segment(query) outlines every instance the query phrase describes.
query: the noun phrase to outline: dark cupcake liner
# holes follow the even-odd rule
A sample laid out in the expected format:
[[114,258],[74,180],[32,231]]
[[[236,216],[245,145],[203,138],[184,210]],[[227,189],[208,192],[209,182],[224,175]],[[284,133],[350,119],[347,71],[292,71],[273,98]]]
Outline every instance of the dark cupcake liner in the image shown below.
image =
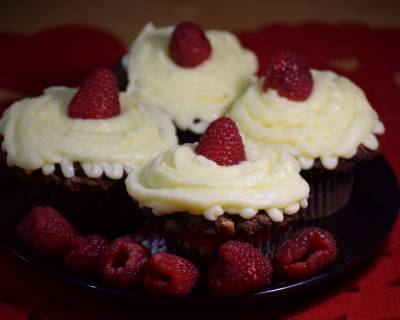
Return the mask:
[[293,225],[294,219],[283,223],[275,223],[265,230],[249,235],[235,235],[231,236],[224,234],[218,234],[212,235],[200,233],[194,233],[189,230],[173,231],[163,230],[161,231],[166,243],[169,252],[185,257],[203,268],[208,269],[216,259],[218,254],[218,250],[221,245],[230,240],[237,240],[249,243],[262,252],[271,259],[275,256],[276,251],[278,247],[288,236],[291,232]]
[[178,128],[177,127],[177,132],[178,140],[179,144],[190,143],[194,143],[199,141],[201,137],[201,134],[197,134],[188,130],[181,130]]
[[52,206],[62,214],[83,234],[98,233],[111,237],[122,235],[136,231],[142,225],[143,217],[136,212],[140,210],[126,192],[124,179],[114,181],[107,178],[94,179],[77,176],[69,179],[57,173],[47,176],[43,175],[39,170],[29,174],[18,168],[10,168],[5,165],[5,154],[0,153],[0,160],[1,168],[9,178],[10,183],[14,184],[18,194],[18,200],[22,215],[35,206]]
[[126,192],[124,179],[112,180],[104,176],[97,178],[90,178],[83,174],[83,170],[78,164],[74,164],[75,176],[71,178],[64,177],[58,165],[52,174],[44,175],[40,169],[29,173],[17,167],[8,167],[6,163],[6,156],[5,152],[0,152],[0,164],[2,169],[9,176],[9,180],[16,185],[18,193],[18,200],[22,209],[20,214],[25,214],[35,206],[52,206],[62,214],[83,234],[94,234],[98,233],[108,237],[115,237],[136,231],[142,224],[143,218],[137,213],[139,209]]
[[123,63],[123,56],[122,58],[115,62],[111,69],[115,76],[117,80],[118,86],[119,91],[124,92],[126,91],[128,84],[129,81],[127,71],[124,66]]
[[321,170],[317,172],[312,172],[302,171],[301,174],[308,183],[310,187],[310,195],[308,201],[308,207],[299,211],[299,220],[315,220],[327,217],[344,207],[349,200],[353,189],[354,175],[354,169],[349,169],[345,171],[339,171]]
[[132,201],[123,188],[123,181],[120,181],[121,185],[111,190],[82,190],[76,191],[63,188],[50,188],[45,185],[41,185],[26,183],[24,187],[27,201],[31,207],[39,205],[42,206],[52,206],[58,210],[76,227],[83,233],[99,233],[107,236],[114,237],[135,231],[141,224],[142,218],[137,212],[139,209]]

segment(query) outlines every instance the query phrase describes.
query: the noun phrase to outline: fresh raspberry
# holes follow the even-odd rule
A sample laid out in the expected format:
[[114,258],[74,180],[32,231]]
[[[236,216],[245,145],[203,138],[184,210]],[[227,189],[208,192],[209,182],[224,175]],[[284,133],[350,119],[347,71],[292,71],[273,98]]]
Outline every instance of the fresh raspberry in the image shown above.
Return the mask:
[[149,259],[149,253],[146,248],[129,237],[122,237],[115,240],[105,251],[100,258],[99,265],[100,273],[105,280],[118,287],[129,287],[137,285],[141,282],[145,269]]
[[294,101],[302,101],[307,99],[311,93],[313,86],[313,81],[309,66],[305,62],[302,57],[288,50],[282,50],[274,57],[269,65],[263,87],[264,91],[268,91],[268,88],[276,89],[279,95]]
[[108,242],[103,236],[97,235],[92,235],[84,237],[78,237],[71,241],[70,250],[65,257],[64,261],[67,267],[72,270],[78,273],[83,274],[87,274],[96,271],[99,259],[102,254],[108,246]]
[[0,303],[0,320],[27,320],[31,319],[30,315],[25,311],[18,308],[12,305],[8,304]]
[[207,59],[208,59],[212,51],[210,43],[201,27],[194,23],[186,21],[178,24],[172,34],[169,46],[170,54],[173,61],[178,65],[182,67],[189,68],[195,67],[199,65]]
[[243,142],[238,129],[234,121],[227,117],[224,116],[212,122],[211,122],[196,147],[195,152],[213,161],[222,166],[230,166],[238,164],[241,162],[246,160],[246,157]]
[[263,289],[270,283],[272,274],[272,267],[270,261],[258,250],[249,244],[244,242],[231,240],[227,242],[219,248],[219,256],[217,261],[211,268],[208,277],[208,285],[214,292],[220,295],[235,295],[248,292],[252,292]]
[[116,116],[120,114],[119,94],[117,81],[113,73],[109,69],[103,68],[98,68],[93,71],[83,82],[75,95],[72,99],[68,107],[68,116],[72,118],[89,119],[104,119]]
[[278,272],[287,279],[297,279],[307,277],[317,273],[324,269],[326,267],[335,259],[337,251],[336,242],[331,233],[318,227],[310,227],[299,230],[295,233],[279,247],[275,258]]
[[181,257],[163,252],[156,254],[151,258],[148,269],[144,277],[143,283],[146,290],[154,294],[171,295],[184,295],[189,293],[196,284],[199,278],[199,271],[196,266],[187,260]]
[[22,218],[17,227],[17,236],[24,245],[34,250],[44,254],[55,255],[62,255],[67,251],[72,239],[77,236],[77,232],[67,220],[56,210],[50,207],[35,207],[23,218]]

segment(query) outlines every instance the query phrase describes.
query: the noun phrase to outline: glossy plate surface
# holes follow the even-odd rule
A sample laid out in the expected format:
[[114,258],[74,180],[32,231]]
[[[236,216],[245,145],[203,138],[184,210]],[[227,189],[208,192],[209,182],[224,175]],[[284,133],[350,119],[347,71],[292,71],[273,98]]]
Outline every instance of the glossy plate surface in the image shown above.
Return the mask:
[[364,165],[357,171],[354,190],[347,206],[338,212],[327,218],[310,224],[320,226],[332,232],[338,241],[339,252],[337,258],[333,264],[322,273],[301,281],[284,281],[274,280],[272,285],[263,291],[251,294],[228,298],[216,297],[203,288],[199,288],[190,295],[182,297],[158,297],[150,295],[140,290],[122,290],[114,289],[99,281],[83,279],[71,274],[63,268],[62,263],[32,254],[20,246],[14,235],[15,224],[21,214],[23,205],[19,202],[18,190],[4,172],[0,172],[0,204],[1,212],[0,223],[2,240],[17,256],[33,266],[69,282],[108,294],[120,295],[139,301],[162,303],[222,303],[267,300],[288,295],[306,289],[322,285],[347,274],[351,270],[360,265],[378,248],[390,231],[396,220],[399,206],[399,190],[395,175],[390,166],[383,157],[379,156],[370,163]]

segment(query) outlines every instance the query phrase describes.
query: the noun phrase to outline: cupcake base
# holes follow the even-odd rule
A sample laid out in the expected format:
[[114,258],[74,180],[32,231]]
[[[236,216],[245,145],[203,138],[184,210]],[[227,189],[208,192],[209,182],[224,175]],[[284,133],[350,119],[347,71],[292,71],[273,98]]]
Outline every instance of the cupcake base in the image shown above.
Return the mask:
[[279,223],[272,222],[264,212],[263,212],[250,219],[244,219],[238,216],[225,214],[213,222],[198,216],[194,216],[187,213],[179,213],[163,217],[154,218],[156,222],[160,227],[160,231],[164,237],[169,251],[186,258],[206,269],[211,266],[216,259],[219,247],[228,240],[238,240],[250,243],[272,259],[278,247],[287,237],[291,231],[295,218],[286,216],[284,221]]
[[332,170],[325,169],[319,159],[315,162],[314,167],[309,170],[300,171],[302,176],[310,186],[310,194],[307,208],[303,209],[299,212],[299,220],[304,220],[306,221],[315,220],[327,217],[344,207],[350,199],[353,188],[355,172],[358,164],[370,161],[378,154],[376,151],[371,151],[360,145],[355,156],[350,159],[340,159],[336,168]]
[[84,190],[78,191],[62,188],[53,188],[46,185],[28,183],[23,186],[30,207],[39,206],[52,206],[58,210],[75,226],[84,234],[89,234],[98,233],[112,238],[131,233],[139,228],[142,224],[142,219],[135,211],[140,210],[132,202],[130,198],[124,195],[124,187],[123,180],[111,190]]
[[299,214],[299,220],[314,220],[326,217],[332,214],[345,206],[349,200],[353,189],[354,176],[353,169],[344,172],[330,171],[320,172],[316,174],[312,172],[302,172],[301,174],[310,186],[310,195],[308,201],[308,207],[301,210]]
[[79,230],[85,234],[99,233],[110,237],[114,237],[132,232],[138,229],[142,224],[142,219],[141,215],[137,213],[139,209],[129,196],[125,189],[124,178],[117,180],[112,180],[104,176],[97,178],[90,178],[84,175],[79,165],[75,165],[75,176],[71,178],[65,178],[62,174],[60,168],[56,168],[53,174],[43,175],[41,171],[37,170],[29,174],[18,168],[6,168],[7,172],[12,176],[14,181],[18,184],[20,201],[23,203],[25,208],[31,208],[35,206],[51,206],[58,210]]

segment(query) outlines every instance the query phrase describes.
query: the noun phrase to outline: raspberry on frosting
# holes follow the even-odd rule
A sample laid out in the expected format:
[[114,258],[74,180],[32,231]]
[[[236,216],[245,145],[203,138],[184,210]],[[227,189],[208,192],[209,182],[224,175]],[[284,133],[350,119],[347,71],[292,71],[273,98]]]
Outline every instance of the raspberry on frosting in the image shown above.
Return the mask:
[[98,68],[91,73],[84,81],[71,101],[68,107],[68,116],[72,118],[87,119],[104,119],[116,116],[121,113],[120,112],[119,94],[117,81],[111,70],[104,68]]
[[199,65],[210,57],[212,50],[211,45],[204,32],[201,27],[192,22],[186,21],[178,24],[175,28],[172,34],[169,46],[171,59],[179,66],[187,68],[192,68]]
[[200,155],[202,155],[222,166],[229,166],[236,165],[246,160],[244,145],[238,129],[234,121],[229,118],[224,116],[214,121],[209,125],[196,147],[195,152]]
[[231,104],[246,88],[252,80],[258,66],[257,59],[254,53],[242,46],[239,40],[234,34],[220,30],[204,30],[191,22],[183,22],[175,26],[157,28],[152,24],[147,24],[131,46],[127,61],[127,67],[129,82],[126,92],[134,96],[143,104],[157,107],[165,111],[181,131],[189,130],[197,134],[202,134],[209,123],[226,112]]
[[279,95],[294,101],[302,101],[307,99],[311,93],[313,86],[313,81],[310,69],[301,56],[288,50],[282,50],[275,55],[269,65],[263,87],[264,91],[268,91],[268,88],[276,89]]

